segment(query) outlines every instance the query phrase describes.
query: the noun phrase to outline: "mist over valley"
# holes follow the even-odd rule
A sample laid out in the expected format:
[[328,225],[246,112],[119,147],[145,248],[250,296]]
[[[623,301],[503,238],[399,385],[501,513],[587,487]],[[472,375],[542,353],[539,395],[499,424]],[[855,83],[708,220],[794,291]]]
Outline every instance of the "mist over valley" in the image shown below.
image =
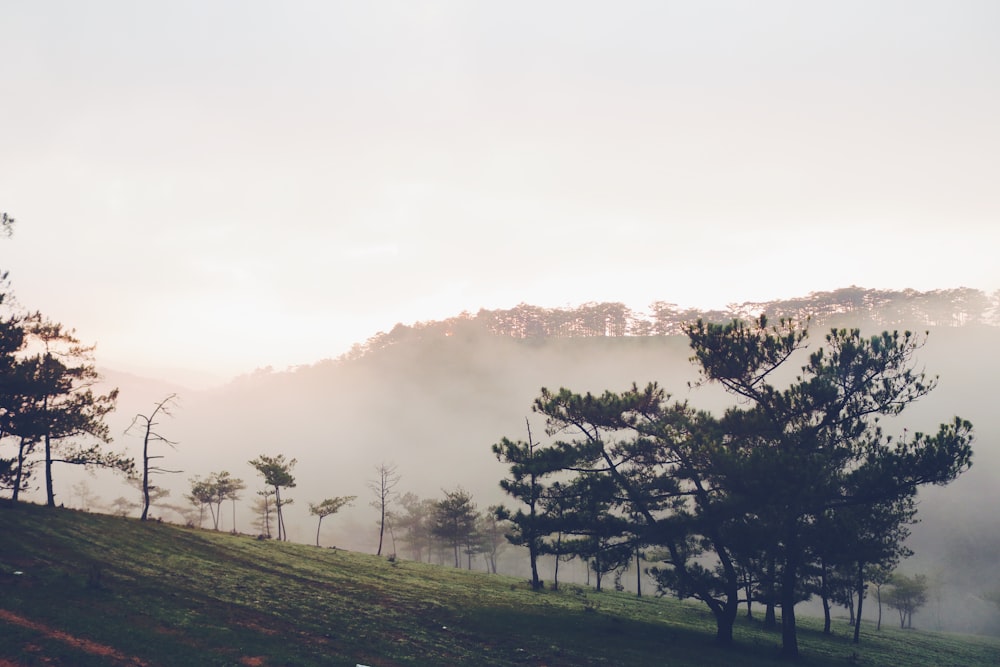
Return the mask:
[[[247,462],[263,453],[297,459],[286,518],[290,540],[311,544],[317,527],[307,505],[332,496],[356,495],[358,499],[322,524],[321,544],[373,553],[379,536],[369,483],[381,462],[396,464],[401,480],[396,490],[434,499],[459,486],[471,493],[478,508],[511,501],[497,486],[506,471],[489,450],[500,438],[525,439],[526,416],[537,440],[545,441],[543,419],[530,408],[542,387],[598,393],[656,381],[674,397],[718,413],[733,400],[716,386],[691,387],[698,379],[687,338],[675,328],[699,314],[720,321],[760,313],[811,317],[810,338],[815,346],[830,327],[859,327],[867,335],[891,328],[930,332],[917,360],[930,376],[939,376],[939,386],[886,427],[928,432],[959,414],[975,426],[973,467],[946,487],[928,487],[919,492],[918,520],[907,543],[916,553],[901,564],[901,571],[926,574],[932,582],[932,597],[914,620],[921,628],[1000,634],[1000,613],[982,597],[1000,581],[1000,531],[994,509],[1000,505],[1000,459],[995,444],[1000,433],[994,399],[986,383],[1000,373],[996,299],[972,290],[888,292],[852,288],[780,302],[744,305],[729,312],[695,313],[661,305],[658,318],[640,317],[618,304],[590,304],[574,309],[544,309],[526,306],[398,327],[375,336],[342,357],[282,371],[260,370],[209,390],[193,391],[107,369],[104,383],[121,388],[118,409],[108,418],[117,447],[137,456],[141,440],[123,433],[136,413],[146,413],[169,392],[180,394],[174,417],[159,419],[158,431],[178,443],[176,449],[158,445],[164,467],[184,472],[154,478],[171,493],[150,510],[167,521],[185,521],[171,506],[185,506],[191,478],[224,470],[245,481],[248,487],[236,509],[236,530],[254,533],[251,500],[264,483]],[[79,507],[73,487],[82,480],[99,500],[92,509],[106,509],[116,496],[139,500],[136,490],[105,471],[90,477],[63,465],[55,472],[58,502]],[[501,570],[524,574],[524,550],[510,547],[501,554]],[[562,576],[584,581],[585,569],[568,564]],[[228,503],[219,527],[232,530]],[[624,578],[633,588],[634,571]]]

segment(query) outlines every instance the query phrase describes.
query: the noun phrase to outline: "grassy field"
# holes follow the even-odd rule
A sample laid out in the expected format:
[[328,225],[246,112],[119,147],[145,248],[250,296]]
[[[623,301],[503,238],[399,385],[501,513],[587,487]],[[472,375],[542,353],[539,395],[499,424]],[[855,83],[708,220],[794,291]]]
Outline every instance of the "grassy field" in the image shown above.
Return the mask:
[[[15,665],[369,665],[373,667],[403,665],[778,665],[779,634],[762,630],[757,622],[741,620],[736,629],[737,646],[724,650],[713,645],[714,623],[704,608],[678,602],[568,586],[559,591],[533,592],[519,579],[308,546],[275,542],[121,518],[37,506],[0,504],[0,667]],[[1000,665],[1000,640],[866,627],[860,647],[850,643],[845,626],[834,637],[823,637],[816,622],[804,618],[800,638],[803,665]]]

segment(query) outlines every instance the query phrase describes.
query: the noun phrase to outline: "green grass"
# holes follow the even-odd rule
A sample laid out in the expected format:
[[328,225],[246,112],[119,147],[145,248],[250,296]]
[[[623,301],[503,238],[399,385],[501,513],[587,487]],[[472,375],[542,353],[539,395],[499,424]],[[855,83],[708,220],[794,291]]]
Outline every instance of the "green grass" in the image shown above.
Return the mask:
[[[81,512],[4,504],[0,506],[0,612],[12,612],[32,626],[0,614],[0,665],[349,665],[393,666],[398,665],[776,665],[780,636],[742,618],[736,629],[736,646],[726,649],[713,645],[714,621],[702,606],[568,586],[559,591],[532,592],[523,580],[342,551],[269,541]],[[851,644],[844,627],[834,637],[823,636],[814,619],[803,619],[800,633],[801,665],[999,665],[1000,640],[867,627],[859,647]]]

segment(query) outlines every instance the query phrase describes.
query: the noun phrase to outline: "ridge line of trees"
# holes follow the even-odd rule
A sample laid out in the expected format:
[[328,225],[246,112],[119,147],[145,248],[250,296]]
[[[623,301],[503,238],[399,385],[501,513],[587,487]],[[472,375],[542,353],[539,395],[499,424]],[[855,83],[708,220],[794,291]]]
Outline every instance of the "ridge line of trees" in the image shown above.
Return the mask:
[[922,292],[915,290],[878,290],[852,286],[832,291],[814,292],[800,298],[761,302],[733,303],[723,310],[699,310],[664,301],[652,302],[645,313],[636,312],[621,302],[593,302],[566,308],[546,308],[523,303],[509,309],[481,310],[474,314],[466,312],[442,321],[417,322],[412,325],[397,324],[388,332],[380,332],[342,356],[341,360],[357,359],[375,351],[412,340],[470,335],[477,331],[500,337],[520,339],[665,336],[685,334],[685,326],[699,319],[715,322],[753,319],[754,313],[767,312],[775,319],[810,320],[817,326],[839,326],[847,319],[863,319],[876,328],[907,326],[957,326],[974,325],[1000,326],[1000,291],[989,294],[977,289],[963,287]]

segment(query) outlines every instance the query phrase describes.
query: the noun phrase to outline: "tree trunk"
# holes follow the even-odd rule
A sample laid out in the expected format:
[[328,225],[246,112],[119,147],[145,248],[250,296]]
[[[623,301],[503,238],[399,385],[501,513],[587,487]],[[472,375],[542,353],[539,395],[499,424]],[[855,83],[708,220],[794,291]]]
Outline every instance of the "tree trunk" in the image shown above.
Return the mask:
[[636,549],[636,558],[637,580],[637,597],[642,598],[641,581],[641,577],[642,573],[640,560],[641,556],[638,546]]
[[380,505],[379,539],[376,556],[380,556],[382,551],[385,525],[385,500],[383,496]]
[[532,590],[537,590],[541,588],[541,582],[539,578],[537,563],[538,554],[537,553],[537,548],[533,543],[529,548],[529,555],[532,577],[531,584]]
[[727,600],[725,604],[718,605],[718,610],[712,609],[715,614],[717,627],[716,638],[716,643],[725,646],[729,646],[733,644],[733,629],[738,612],[738,597],[739,589],[738,584],[734,584],[727,592],[726,596]]
[[820,592],[824,616],[824,623],[823,634],[827,635],[831,634],[831,612],[828,594],[827,583],[827,566],[825,560],[821,564]]
[[882,613],[882,607],[880,591],[881,587],[881,584],[876,584],[876,591],[878,608],[877,627],[877,631],[880,631],[881,627]]
[[772,557],[768,561],[767,580],[765,588],[766,592],[766,599],[764,625],[764,629],[774,629],[777,627],[775,603],[776,599],[775,583],[776,577],[776,559]]
[[18,452],[18,461],[14,487],[12,493],[12,502],[18,502],[20,489],[22,484],[22,478],[25,455],[24,453],[26,448],[26,438],[21,436]]
[[797,640],[797,632],[794,607],[796,603],[795,591],[798,565],[797,550],[798,537],[796,527],[792,526],[788,529],[785,547],[785,560],[782,575],[781,597],[782,617],[782,640],[781,657],[788,659],[797,659],[799,655]]
[[55,507],[53,482],[52,473],[52,457],[50,436],[47,431],[44,438],[45,448],[45,473],[47,504],[48,507]]
[[857,576],[857,595],[858,599],[857,604],[856,622],[854,627],[853,644],[860,644],[860,630],[862,618],[862,614],[864,594],[864,563],[859,562]]
[[143,497],[143,507],[140,518],[141,521],[147,521],[148,513],[150,503],[149,484],[149,466],[148,445],[150,428],[150,424],[147,425],[143,446],[143,481],[142,485]]
[[282,541],[284,536],[284,528],[282,510],[280,495],[280,488],[275,485],[276,507],[276,517],[278,533],[277,541]]

